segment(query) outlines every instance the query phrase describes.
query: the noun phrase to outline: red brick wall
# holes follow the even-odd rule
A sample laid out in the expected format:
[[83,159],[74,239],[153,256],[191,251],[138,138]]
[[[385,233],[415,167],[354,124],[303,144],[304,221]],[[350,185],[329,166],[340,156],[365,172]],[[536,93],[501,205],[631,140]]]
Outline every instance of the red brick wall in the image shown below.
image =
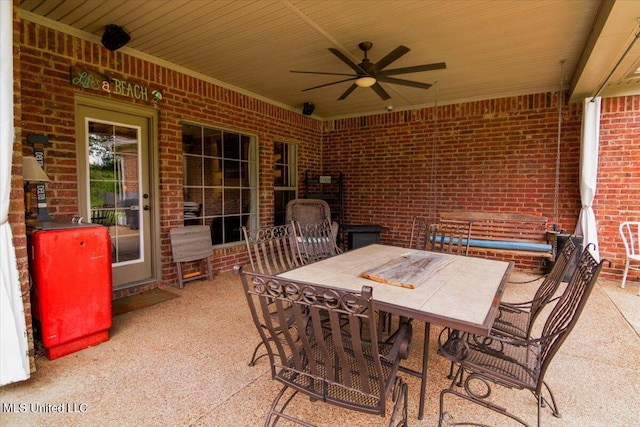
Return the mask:
[[[432,107],[417,111],[396,112],[326,123],[325,149],[324,162],[329,168],[345,170],[346,221],[352,223],[371,222],[389,227],[391,231],[382,235],[383,242],[399,245],[408,244],[411,220],[414,215],[435,216],[446,210],[473,210],[527,213],[548,217],[551,223],[555,222],[554,201],[559,112],[557,92],[465,103],[437,107],[437,118]],[[562,105],[561,151],[558,224],[559,229],[573,230],[580,204],[577,190],[580,128],[580,106]],[[520,267],[537,268],[540,260],[518,261]]]
[[[66,221],[78,213],[78,196],[76,187],[75,128],[74,94],[79,92],[98,97],[106,97],[123,102],[150,106],[151,102],[91,89],[84,89],[71,83],[71,67],[75,66],[137,84],[158,89],[163,93],[163,101],[153,104],[159,111],[159,157],[162,266],[162,281],[168,284],[176,283],[176,270],[172,261],[168,233],[171,228],[181,226],[183,214],[181,121],[185,120],[256,135],[259,142],[260,186],[259,190],[260,216],[263,224],[271,223],[273,216],[273,140],[300,143],[300,170],[316,167],[320,162],[321,124],[313,119],[193,77],[117,52],[110,52],[102,47],[27,21],[22,21],[17,39],[20,45],[20,83],[23,89],[21,99],[21,123],[25,134],[37,133],[48,136],[53,145],[45,149],[45,170],[53,182],[47,185],[47,200],[50,215],[56,220]],[[215,250],[214,271],[229,270],[234,264],[247,261],[243,246]],[[29,155],[31,148],[25,144],[21,150]]]
[[[437,215],[440,211],[461,209],[512,212],[541,215],[570,233],[574,231],[581,205],[579,191],[579,161],[582,105],[563,102],[561,110],[558,215],[556,220],[554,204],[559,111],[557,93],[539,94],[440,106],[435,117],[433,108],[332,121],[325,123],[323,160],[325,173],[343,171],[345,175],[345,218],[347,223],[375,223],[391,228],[390,232],[382,234],[382,242],[399,245],[408,243],[411,218],[415,215]],[[625,219],[640,219],[640,203],[637,192],[640,181],[640,153],[639,110],[640,96],[603,100],[600,160],[601,174],[594,207],[599,225],[601,253],[615,262],[613,268],[605,270],[604,277],[620,277],[624,253],[617,231],[618,223]],[[535,268],[540,260],[516,259],[518,267]]]
[[[598,222],[598,230],[601,256],[612,260],[612,267],[605,272],[605,277],[621,280],[624,263],[625,250],[618,231],[619,224],[624,221],[640,221],[640,96],[602,99],[597,191],[593,206]],[[627,283],[640,280],[638,272],[630,271]]]

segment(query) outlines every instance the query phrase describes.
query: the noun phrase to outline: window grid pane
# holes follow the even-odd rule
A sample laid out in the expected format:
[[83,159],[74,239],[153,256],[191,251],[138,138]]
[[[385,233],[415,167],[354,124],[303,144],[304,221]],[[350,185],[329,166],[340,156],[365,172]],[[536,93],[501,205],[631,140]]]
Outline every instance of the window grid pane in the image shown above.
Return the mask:
[[296,198],[297,190],[297,145],[290,143],[275,141],[273,151],[274,175],[274,224],[281,225],[285,223],[286,215],[286,206],[287,202]]
[[255,151],[255,139],[250,136],[223,130],[188,124],[183,124],[184,186],[185,207],[202,205],[198,218],[190,218],[188,223],[210,225],[213,244],[221,244],[242,241],[240,227],[244,225],[249,226],[249,221],[257,223],[257,179],[252,179],[258,173]]

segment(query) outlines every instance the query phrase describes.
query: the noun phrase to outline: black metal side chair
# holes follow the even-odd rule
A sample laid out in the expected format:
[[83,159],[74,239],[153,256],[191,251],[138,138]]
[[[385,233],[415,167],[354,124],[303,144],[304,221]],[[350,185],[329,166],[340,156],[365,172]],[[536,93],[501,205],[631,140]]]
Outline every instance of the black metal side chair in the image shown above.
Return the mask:
[[[238,265],[234,271],[240,275],[251,314],[269,355],[272,377],[284,385],[274,400],[267,415],[265,426],[274,425],[282,418],[307,426],[313,425],[284,412],[298,393],[309,396],[314,403],[319,401],[367,413],[386,416],[388,399],[393,401],[389,426],[407,426],[407,384],[397,375],[400,361],[408,357],[412,325],[404,323],[393,342],[378,342],[371,287],[365,285],[361,292],[346,291],[244,271]],[[294,322],[289,323],[288,307],[292,309]]]
[[[264,227],[250,230],[243,226],[242,230],[252,270],[259,273],[275,275],[292,269],[301,266],[303,261],[300,253],[293,222],[284,225]],[[258,351],[265,344],[262,340],[256,345],[248,366],[254,366],[257,360],[266,355],[266,352],[258,356]],[[294,319],[289,319],[290,323]]]
[[501,334],[517,338],[529,338],[531,334],[531,329],[534,324],[536,319],[546,305],[553,302],[557,302],[559,297],[553,298],[564,278],[567,272],[574,262],[575,258],[579,255],[579,251],[572,239],[568,239],[562,250],[558,255],[552,269],[545,278],[537,290],[533,298],[529,301],[517,302],[501,302],[499,305],[499,310],[492,328],[492,334]]
[[438,222],[434,219],[430,219],[422,217],[414,216],[411,223],[411,231],[409,243],[409,248],[413,249],[426,250],[426,246],[428,231],[429,224],[433,222]]
[[[485,336],[466,334],[444,329],[439,338],[439,353],[458,365],[458,370],[449,387],[441,391],[440,402],[439,427],[444,423],[448,425],[484,425],[479,423],[454,421],[453,416],[445,410],[445,397],[450,394],[482,406],[510,418],[523,425],[529,425],[522,418],[510,412],[491,398],[493,384],[511,389],[528,390],[534,395],[537,401],[537,425],[540,426],[541,407],[548,405],[554,416],[561,417],[554,396],[544,378],[552,360],[576,324],[605,262],[611,264],[606,260],[597,262],[589,251],[590,244],[583,252],[568,284],[547,318],[539,338],[516,339],[493,335]],[[458,377],[462,378],[465,373],[462,388],[458,384]]]
[[443,252],[466,256],[468,255],[471,233],[472,221],[438,221],[417,217],[412,218],[412,224],[409,247],[413,249],[426,250],[436,252]]
[[[412,220],[411,232],[409,246],[411,249],[424,250],[466,256],[468,255],[471,233],[472,221],[441,221],[415,216]],[[390,324],[392,320],[390,316],[385,316],[385,322],[384,329],[388,330],[392,329]],[[450,370],[449,376],[452,377],[453,365]],[[425,328],[429,328],[431,324],[425,323]]]
[[243,226],[242,230],[252,270],[259,273],[275,275],[301,266],[302,262],[293,222],[284,225],[264,227],[250,230]]
[[316,223],[310,223],[304,224],[294,221],[295,227],[296,238],[300,252],[304,264],[312,263],[324,259],[334,256],[342,252],[338,247],[332,231],[332,225],[330,220],[326,219]]

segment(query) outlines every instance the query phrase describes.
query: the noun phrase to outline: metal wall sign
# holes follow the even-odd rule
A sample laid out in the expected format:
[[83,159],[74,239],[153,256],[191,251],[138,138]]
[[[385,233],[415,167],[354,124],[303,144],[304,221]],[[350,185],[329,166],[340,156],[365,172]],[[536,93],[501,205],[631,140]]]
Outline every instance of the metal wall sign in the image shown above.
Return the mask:
[[151,101],[155,103],[162,99],[162,93],[158,90],[152,90],[147,86],[103,74],[98,72],[92,71],[76,66],[71,66],[71,83],[76,86],[79,86],[85,89],[90,89],[128,97],[145,101]]
[[[44,146],[52,144],[46,136],[33,134],[27,136],[27,141],[33,145],[34,149],[34,156],[42,169],[44,170]],[[51,221],[52,219],[48,213],[47,207],[45,185],[45,184],[39,182],[36,186],[37,204],[38,210],[37,219],[40,221]]]

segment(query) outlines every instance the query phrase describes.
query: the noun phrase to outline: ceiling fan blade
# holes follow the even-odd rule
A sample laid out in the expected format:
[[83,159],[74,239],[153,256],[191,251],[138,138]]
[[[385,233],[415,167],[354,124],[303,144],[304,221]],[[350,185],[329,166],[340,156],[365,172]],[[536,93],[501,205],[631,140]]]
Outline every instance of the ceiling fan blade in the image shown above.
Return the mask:
[[350,78],[324,84],[308,88],[302,90],[303,92],[332,85],[342,83],[347,81],[351,81],[357,79],[357,75],[356,77],[352,77]]
[[406,80],[383,76],[377,76],[377,80],[380,82],[400,85],[424,89],[428,89],[433,85],[425,83]]
[[292,70],[289,72],[294,73],[310,74],[321,75],[327,75],[346,76],[353,76],[353,73],[349,74],[345,73],[322,72],[304,71],[296,71]]
[[436,70],[441,69],[446,69],[446,63],[442,62],[438,63],[434,63],[408,67],[404,67],[400,68],[381,71],[375,77],[382,76],[387,76],[392,75],[412,73],[419,72]]
[[382,100],[386,100],[390,98],[390,96],[382,87],[379,83],[376,83],[370,88],[374,90]]
[[356,72],[357,74],[364,75],[366,74],[366,72],[360,68],[360,66],[355,63],[340,51],[337,49],[333,48],[329,48],[327,49],[331,52]]
[[381,59],[375,64],[375,68],[380,71],[390,64],[398,59],[410,51],[408,47],[401,45],[395,49]]
[[354,83],[337,99],[339,100],[343,100],[357,88],[358,86]]

